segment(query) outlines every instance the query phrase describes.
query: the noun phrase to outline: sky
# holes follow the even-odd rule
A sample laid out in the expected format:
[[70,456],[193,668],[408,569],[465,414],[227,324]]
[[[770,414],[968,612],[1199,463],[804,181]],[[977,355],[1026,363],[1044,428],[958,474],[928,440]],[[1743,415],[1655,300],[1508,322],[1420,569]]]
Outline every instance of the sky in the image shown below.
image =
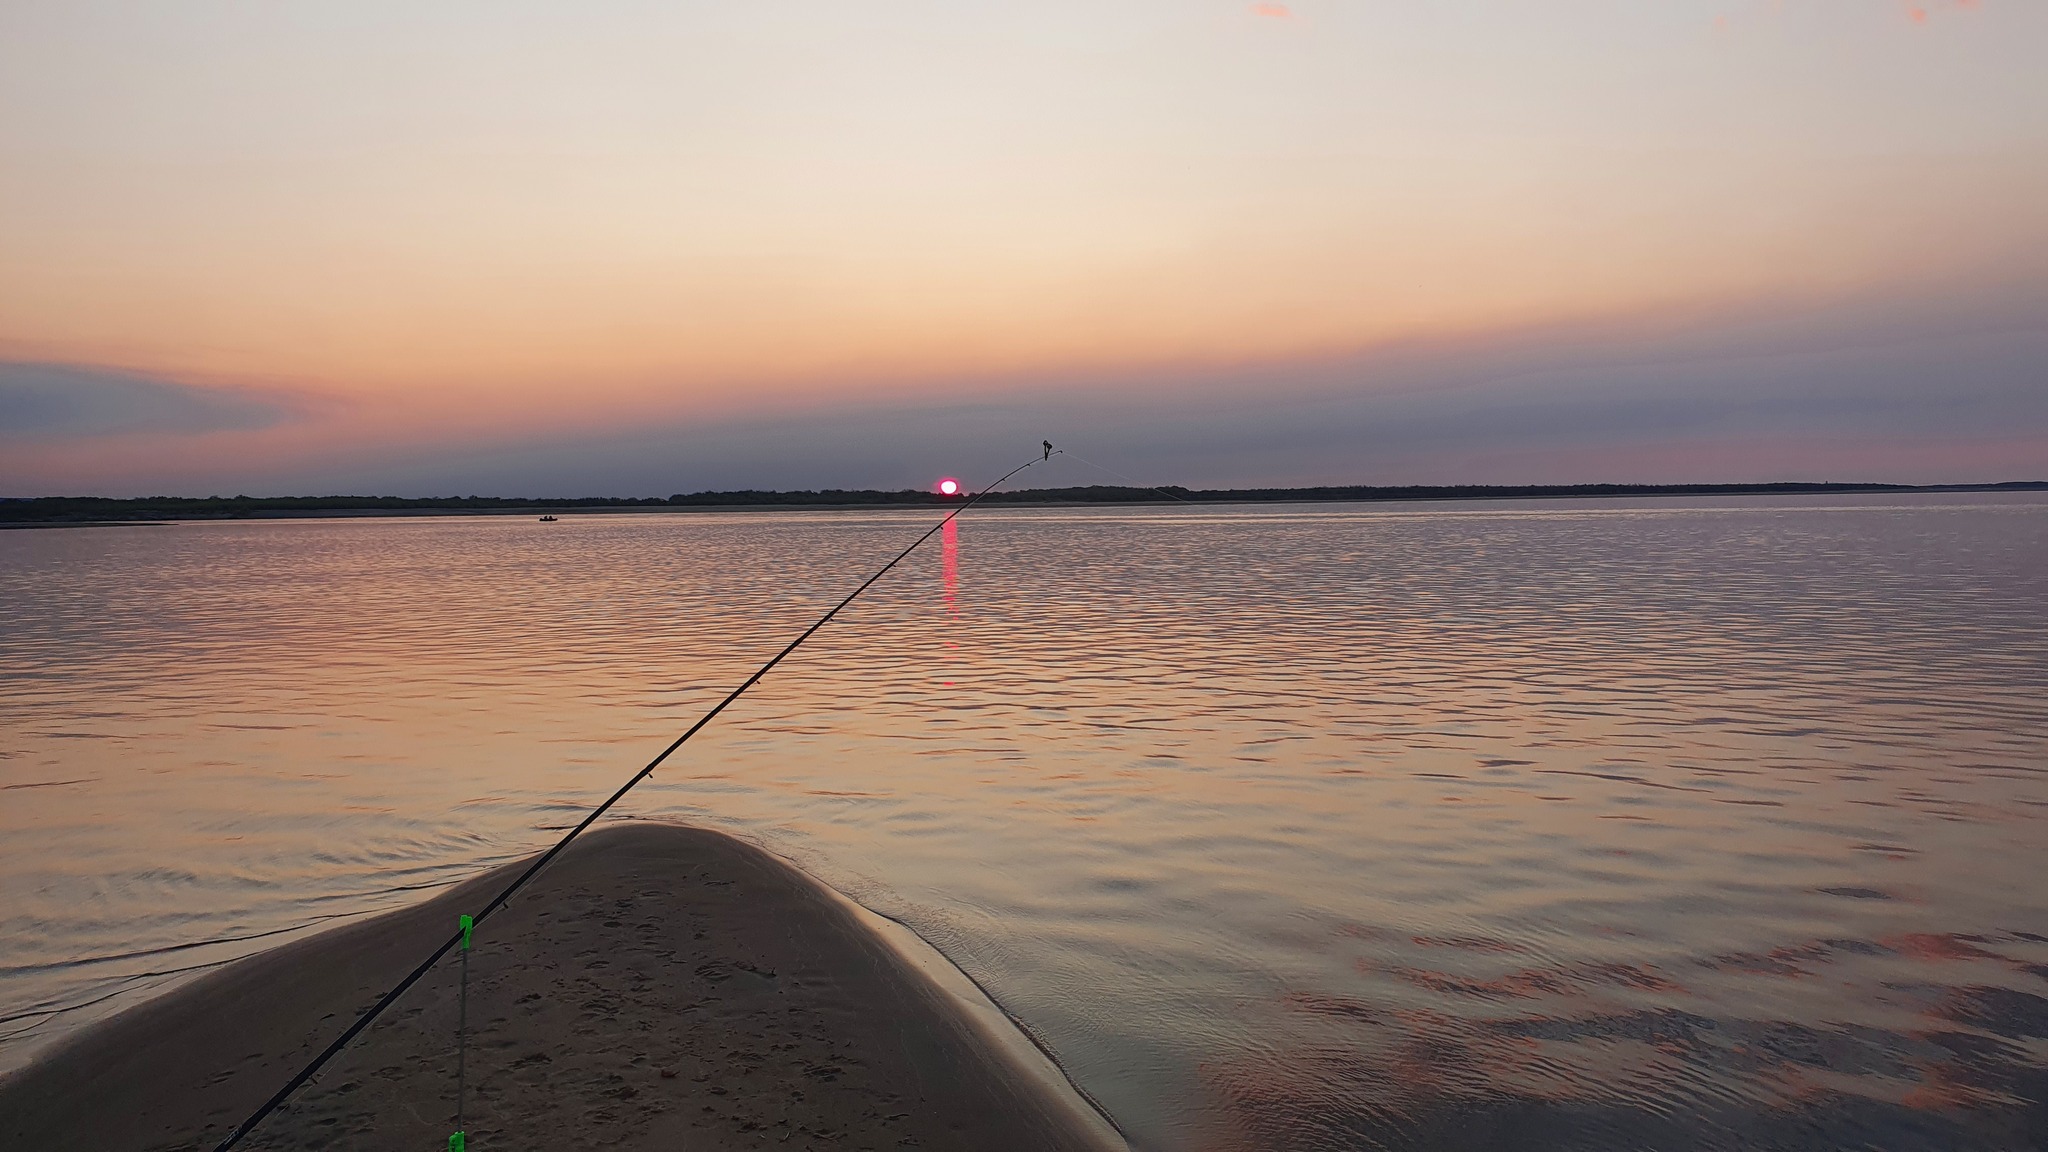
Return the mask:
[[1227,484],[2048,480],[2048,5],[2035,0],[1303,0],[579,2],[131,3],[0,0],[0,494],[653,495],[726,488],[905,487],[999,475],[1048,438],[1077,456],[1034,482]]

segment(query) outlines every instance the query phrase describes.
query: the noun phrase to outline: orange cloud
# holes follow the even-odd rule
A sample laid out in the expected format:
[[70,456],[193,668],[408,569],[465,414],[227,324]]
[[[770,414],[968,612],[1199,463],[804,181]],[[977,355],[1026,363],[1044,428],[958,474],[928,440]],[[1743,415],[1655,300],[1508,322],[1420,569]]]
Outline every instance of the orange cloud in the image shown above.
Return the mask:
[[[1897,9],[1909,22],[1923,25],[1944,14],[1977,11],[1984,7],[1983,0],[1898,0]],[[1778,18],[1786,14],[1787,0],[1754,0],[1717,14],[1713,18],[1713,27],[1720,32],[1730,31],[1738,24],[1748,24],[1755,20]]]
[[1917,24],[1926,24],[1937,10],[1960,11],[1974,10],[1980,7],[1980,0],[1928,0],[1928,2],[1915,2],[1907,0],[1904,7],[1907,18]]
[[1254,14],[1264,17],[1279,19],[1289,19],[1293,14],[1285,4],[1266,2],[1252,4],[1251,10]]

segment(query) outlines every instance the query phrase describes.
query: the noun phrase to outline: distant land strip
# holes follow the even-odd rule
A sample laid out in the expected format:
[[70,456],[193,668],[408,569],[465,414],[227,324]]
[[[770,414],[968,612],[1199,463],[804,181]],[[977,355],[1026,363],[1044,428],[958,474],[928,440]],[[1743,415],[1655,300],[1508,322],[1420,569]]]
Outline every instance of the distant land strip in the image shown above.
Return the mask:
[[[892,491],[827,489],[790,491],[737,490],[678,494],[663,498],[580,497],[576,498],[328,496],[298,497],[62,497],[0,498],[0,527],[183,520],[418,515],[556,514],[724,509],[792,509],[877,506],[940,506],[965,498],[912,489]],[[1183,487],[1094,486],[1019,490],[990,494],[986,503],[1033,504],[1233,503],[1482,500],[1588,497],[2048,491],[2048,481],[2014,481],[1997,483],[1930,485],[1860,483],[1470,485],[1339,486],[1247,489],[1190,489]]]

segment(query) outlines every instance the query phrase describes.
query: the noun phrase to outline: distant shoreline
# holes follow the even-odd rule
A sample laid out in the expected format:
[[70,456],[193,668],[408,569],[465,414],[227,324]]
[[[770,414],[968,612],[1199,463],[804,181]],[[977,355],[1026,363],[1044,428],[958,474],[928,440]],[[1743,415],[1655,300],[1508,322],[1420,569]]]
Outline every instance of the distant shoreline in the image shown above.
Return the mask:
[[[585,497],[567,498],[321,496],[317,497],[72,497],[0,498],[0,528],[133,525],[188,520],[617,513],[621,512],[788,511],[885,507],[935,507],[958,503],[965,498],[915,490],[752,491],[743,490],[642,498]],[[1858,483],[1480,485],[1330,486],[1326,487],[1194,490],[1183,487],[1091,486],[990,493],[986,504],[1067,506],[1103,504],[1373,502],[1689,496],[1891,494],[2048,491],[2048,480],[1990,483],[1925,485]]]

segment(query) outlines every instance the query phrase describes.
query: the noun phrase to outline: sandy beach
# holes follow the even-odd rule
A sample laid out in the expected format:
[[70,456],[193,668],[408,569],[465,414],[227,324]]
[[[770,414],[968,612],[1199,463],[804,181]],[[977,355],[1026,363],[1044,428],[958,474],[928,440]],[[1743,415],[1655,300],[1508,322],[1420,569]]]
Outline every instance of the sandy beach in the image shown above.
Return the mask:
[[[714,831],[631,823],[583,837],[477,932],[469,965],[468,1130],[471,1149],[734,1148],[1106,1149],[1123,1145],[1084,1101],[1015,1053],[1015,1039],[932,979],[835,893],[767,852]],[[410,909],[319,934],[244,960],[91,1029],[0,1083],[0,1145],[10,1149],[208,1149],[452,929],[458,913],[480,904],[518,865],[508,866]],[[241,1145],[253,1149],[445,1148],[454,1117],[457,966],[451,958],[433,972]]]

